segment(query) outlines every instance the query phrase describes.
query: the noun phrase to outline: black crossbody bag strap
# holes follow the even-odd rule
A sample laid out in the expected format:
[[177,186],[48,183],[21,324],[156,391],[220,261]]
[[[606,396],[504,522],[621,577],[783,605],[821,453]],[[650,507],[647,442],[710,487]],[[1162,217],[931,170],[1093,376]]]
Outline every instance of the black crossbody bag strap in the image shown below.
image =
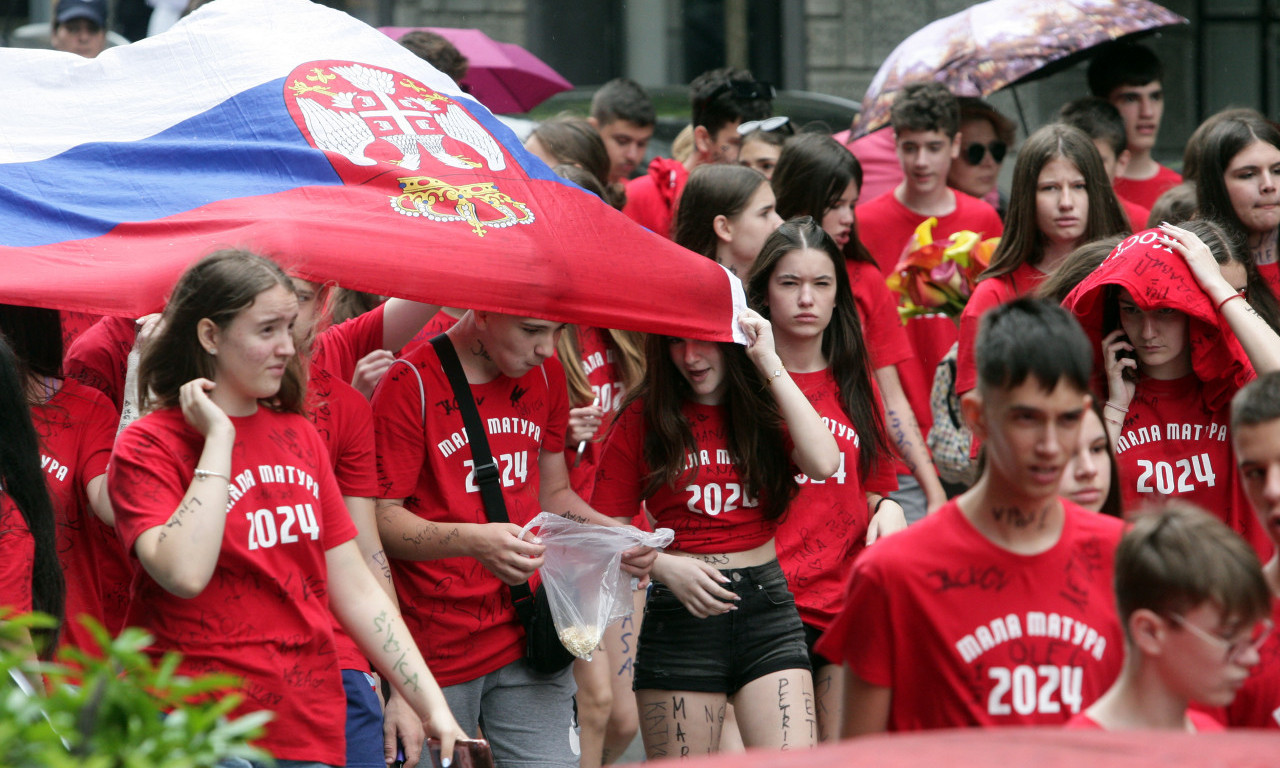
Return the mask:
[[[452,342],[443,332],[430,340],[451,385],[457,405],[461,413],[472,453],[475,477],[489,522],[510,523],[506,509],[500,482],[500,472],[489,447],[487,436],[470,388]],[[528,627],[534,606],[533,595],[528,582],[509,586],[514,606],[522,624]]]

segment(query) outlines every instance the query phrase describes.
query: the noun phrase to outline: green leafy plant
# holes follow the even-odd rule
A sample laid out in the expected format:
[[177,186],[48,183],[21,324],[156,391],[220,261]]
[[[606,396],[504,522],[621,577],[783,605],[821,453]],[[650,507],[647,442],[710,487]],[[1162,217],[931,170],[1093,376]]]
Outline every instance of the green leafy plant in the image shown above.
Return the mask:
[[66,647],[59,652],[57,662],[38,662],[29,639],[31,632],[54,626],[51,617],[32,613],[12,618],[0,617],[0,765],[21,768],[204,768],[230,756],[269,761],[268,755],[249,745],[272,715],[261,711],[233,719],[227,716],[244,698],[234,691],[237,679],[226,674],[189,677],[175,674],[180,656],[171,652],[155,663],[144,651],[153,639],[139,628],[127,628],[114,639],[96,622],[85,620],[99,646],[97,655]]

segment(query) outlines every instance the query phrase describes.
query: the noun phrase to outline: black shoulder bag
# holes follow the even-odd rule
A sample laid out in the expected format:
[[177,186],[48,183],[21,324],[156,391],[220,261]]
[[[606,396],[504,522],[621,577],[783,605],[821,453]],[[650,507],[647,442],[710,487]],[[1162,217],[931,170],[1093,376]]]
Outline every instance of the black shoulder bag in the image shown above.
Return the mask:
[[[474,472],[489,522],[509,523],[500,481],[500,471],[491,453],[483,424],[454,346],[446,334],[440,334],[430,341],[450,382],[468,437],[474,464]],[[509,586],[514,607],[526,632],[525,659],[534,670],[547,674],[560,672],[575,659],[561,642],[556,630],[544,586],[540,585],[535,594],[527,582]]]

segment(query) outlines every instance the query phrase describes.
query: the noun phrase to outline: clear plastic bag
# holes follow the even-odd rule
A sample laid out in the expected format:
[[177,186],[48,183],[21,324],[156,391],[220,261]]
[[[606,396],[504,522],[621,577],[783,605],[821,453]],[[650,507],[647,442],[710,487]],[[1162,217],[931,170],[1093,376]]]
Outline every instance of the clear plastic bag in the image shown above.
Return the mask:
[[629,615],[633,609],[633,578],[620,569],[622,553],[638,545],[660,548],[671,544],[675,533],[666,527],[650,533],[631,526],[605,526],[577,522],[556,514],[543,512],[530,521],[522,531],[522,538],[534,528],[546,549],[544,564],[539,570],[546,590],[556,629],[562,644],[576,657],[589,660],[592,652],[599,644],[608,625]]

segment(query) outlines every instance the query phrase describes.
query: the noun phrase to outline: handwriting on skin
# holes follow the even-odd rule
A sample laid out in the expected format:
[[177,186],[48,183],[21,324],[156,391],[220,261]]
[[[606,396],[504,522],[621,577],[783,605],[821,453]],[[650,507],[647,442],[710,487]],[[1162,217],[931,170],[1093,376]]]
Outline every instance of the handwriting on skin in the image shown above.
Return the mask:
[[395,631],[394,623],[388,616],[387,611],[383,611],[374,618],[373,624],[376,635],[381,641],[381,649],[386,656],[383,660],[393,659],[389,664],[390,670],[383,669],[384,673],[388,671],[393,672],[393,679],[398,681],[403,690],[412,691],[420,691],[420,682],[417,672],[413,671],[409,654],[413,643],[407,640],[408,646],[402,645],[400,638]]
[[1025,529],[1034,526],[1042,531],[1046,525],[1050,509],[1049,505],[1036,510],[1024,510],[1015,506],[1010,507],[997,507],[992,510],[992,517],[996,522],[1009,525],[1018,529]]

